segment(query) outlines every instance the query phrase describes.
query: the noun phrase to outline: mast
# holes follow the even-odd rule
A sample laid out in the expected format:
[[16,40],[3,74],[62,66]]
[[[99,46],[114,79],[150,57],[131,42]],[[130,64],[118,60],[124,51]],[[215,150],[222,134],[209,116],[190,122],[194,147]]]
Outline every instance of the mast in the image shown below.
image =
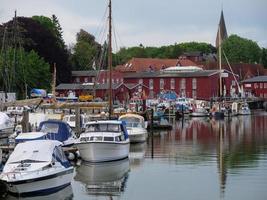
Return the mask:
[[219,75],[219,97],[222,97],[222,77],[221,72],[222,68],[221,53],[221,35],[220,24],[219,26],[219,72],[220,70]]
[[51,88],[53,96],[54,99],[56,96],[55,88],[56,86],[56,63],[54,63],[54,67],[52,79],[52,83]]
[[108,55],[108,60],[109,76],[109,118],[111,118],[113,108],[112,110],[112,106],[112,88],[112,17],[111,0],[109,0],[109,18],[108,16],[109,22],[109,31],[108,38],[109,42]]

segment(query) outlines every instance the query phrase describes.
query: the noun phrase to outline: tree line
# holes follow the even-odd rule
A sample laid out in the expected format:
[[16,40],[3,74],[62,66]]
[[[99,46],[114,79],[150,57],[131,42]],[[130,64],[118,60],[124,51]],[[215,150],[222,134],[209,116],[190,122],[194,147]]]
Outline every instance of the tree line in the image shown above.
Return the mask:
[[[23,17],[17,17],[1,25],[0,26],[0,90],[16,91],[21,99],[27,95],[25,92],[33,88],[41,88],[49,90],[52,76],[54,63],[56,63],[57,71],[57,84],[71,82],[71,70],[93,70],[100,67],[103,69],[107,68],[107,43],[99,44],[93,35],[82,29],[76,35],[76,43],[69,46],[66,45],[62,36],[63,31],[60,25],[58,18],[54,14],[50,17],[43,16]],[[133,57],[146,58],[177,58],[182,54],[188,52],[198,52],[204,54],[216,54],[217,50],[213,45],[202,42],[186,42],[184,43],[176,43],[172,45],[157,47],[146,47],[141,44],[135,47],[123,47],[117,52],[113,54],[113,66],[124,64]],[[234,35],[232,35],[222,43],[222,48],[231,63],[256,63],[263,64],[267,69],[267,49],[259,47],[257,43],[251,40]]]

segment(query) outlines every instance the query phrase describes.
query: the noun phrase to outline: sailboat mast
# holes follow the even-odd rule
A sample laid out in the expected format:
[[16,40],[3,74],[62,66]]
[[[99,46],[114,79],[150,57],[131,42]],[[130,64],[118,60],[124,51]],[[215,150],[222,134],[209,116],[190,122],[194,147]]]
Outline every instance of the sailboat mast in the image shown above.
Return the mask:
[[56,96],[55,88],[56,86],[56,63],[54,63],[53,70],[52,82],[51,89],[52,90],[53,98],[57,97]]
[[109,76],[109,118],[111,118],[112,112],[112,95],[113,97],[112,92],[112,13],[111,0],[109,0],[109,18],[108,16],[109,20],[109,36],[108,34],[109,39],[108,39],[109,41],[108,56],[108,60]]
[[219,26],[219,72],[220,70],[219,75],[219,97],[222,97],[222,76],[221,72],[222,68],[221,53],[221,35],[220,24]]

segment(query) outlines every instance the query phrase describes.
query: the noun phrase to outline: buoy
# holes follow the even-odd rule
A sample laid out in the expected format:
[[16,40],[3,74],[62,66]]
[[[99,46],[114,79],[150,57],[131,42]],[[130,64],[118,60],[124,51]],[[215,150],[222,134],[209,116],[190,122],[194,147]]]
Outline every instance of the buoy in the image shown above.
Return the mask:
[[72,162],[75,158],[75,157],[74,153],[69,152],[67,157],[69,161],[70,159]]

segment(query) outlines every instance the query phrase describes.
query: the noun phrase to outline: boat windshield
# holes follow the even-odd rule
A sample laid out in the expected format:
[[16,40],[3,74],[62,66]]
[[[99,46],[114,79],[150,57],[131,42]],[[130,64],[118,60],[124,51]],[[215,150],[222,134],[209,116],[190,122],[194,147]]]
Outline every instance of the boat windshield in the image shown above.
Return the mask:
[[90,124],[86,126],[86,132],[120,132],[121,130],[121,128],[119,124]]
[[75,116],[71,116],[69,117],[69,121],[73,122],[71,121],[75,122],[76,118]]
[[139,119],[135,118],[122,118],[121,120],[125,121],[126,123],[126,127],[142,127],[142,124]]
[[59,125],[54,123],[44,123],[41,128],[40,130],[41,132],[50,133],[58,133],[59,127]]

